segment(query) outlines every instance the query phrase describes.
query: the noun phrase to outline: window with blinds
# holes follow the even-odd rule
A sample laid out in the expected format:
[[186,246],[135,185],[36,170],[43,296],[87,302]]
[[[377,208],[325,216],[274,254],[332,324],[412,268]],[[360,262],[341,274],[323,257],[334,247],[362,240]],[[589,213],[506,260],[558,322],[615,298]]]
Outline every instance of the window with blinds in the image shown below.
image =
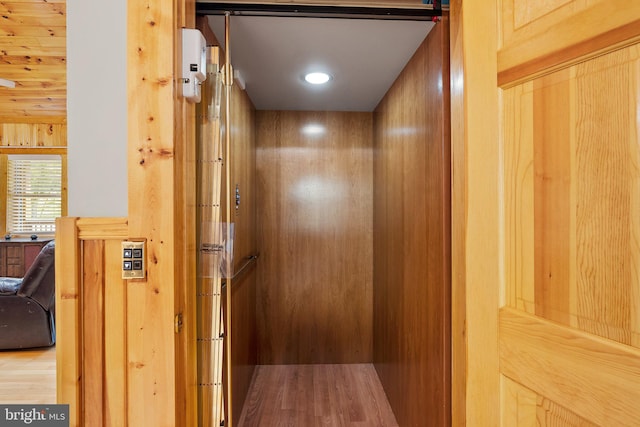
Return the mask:
[[60,156],[50,155],[9,155],[7,161],[7,232],[11,234],[53,234],[55,230],[55,219],[61,215],[61,207],[62,201],[61,192],[62,170],[62,161]]

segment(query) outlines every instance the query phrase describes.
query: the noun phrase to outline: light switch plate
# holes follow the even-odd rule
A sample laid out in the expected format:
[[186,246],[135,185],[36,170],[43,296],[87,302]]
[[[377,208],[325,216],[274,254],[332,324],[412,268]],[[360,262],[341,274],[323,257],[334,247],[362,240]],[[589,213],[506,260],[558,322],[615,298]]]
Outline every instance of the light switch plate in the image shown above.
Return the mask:
[[145,248],[145,241],[123,241],[121,250],[122,262],[122,279],[142,279],[146,277]]

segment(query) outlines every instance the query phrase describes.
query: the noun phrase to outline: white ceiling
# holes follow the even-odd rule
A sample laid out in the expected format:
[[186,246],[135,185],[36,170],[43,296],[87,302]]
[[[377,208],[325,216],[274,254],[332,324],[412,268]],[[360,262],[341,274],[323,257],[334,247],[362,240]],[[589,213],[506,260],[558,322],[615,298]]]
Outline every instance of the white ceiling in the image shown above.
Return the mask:
[[[373,111],[433,26],[431,21],[413,21],[322,18],[248,16],[231,16],[230,35],[231,61],[246,83],[246,89],[257,110],[355,111]],[[311,86],[302,79],[306,71],[326,71],[333,77],[329,84],[322,87]],[[208,17],[210,25],[219,41],[224,44],[224,16],[213,15]]]

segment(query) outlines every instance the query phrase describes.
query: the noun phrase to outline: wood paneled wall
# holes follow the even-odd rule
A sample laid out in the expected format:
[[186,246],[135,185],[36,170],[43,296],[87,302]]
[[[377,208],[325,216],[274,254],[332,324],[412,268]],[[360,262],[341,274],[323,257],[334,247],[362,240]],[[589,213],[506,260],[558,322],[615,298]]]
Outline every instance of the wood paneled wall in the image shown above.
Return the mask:
[[258,302],[259,360],[261,364],[351,363],[372,361],[372,113],[292,112],[257,111],[257,185],[259,265]]
[[39,121],[28,123],[17,122],[9,123],[0,123],[0,147],[28,147],[32,148],[41,147],[67,147],[67,128],[66,123],[60,123],[57,121]]
[[374,224],[374,357],[375,365],[399,424],[403,426],[445,426],[450,422],[450,194],[449,101],[448,86],[448,21],[446,16],[429,34],[375,111]]
[[[248,262],[248,258],[257,254],[256,217],[256,190],[255,186],[256,162],[255,110],[246,92],[234,85],[232,90],[231,131],[231,194],[233,200],[237,186],[240,197],[240,204],[235,209],[235,200],[231,201],[231,220],[235,225],[234,254],[234,268],[236,272]],[[240,417],[257,361],[256,286],[256,260],[232,282],[232,357],[233,423],[236,424]]]
[[[150,2],[127,1],[128,115],[128,216],[123,224],[112,224],[113,219],[99,219],[90,239],[78,231],[86,219],[65,219],[58,225],[57,240],[68,242],[56,253],[63,256],[58,271],[60,284],[71,280],[69,293],[61,292],[61,306],[57,311],[67,333],[61,331],[57,345],[66,349],[59,358],[58,375],[63,380],[59,403],[69,403],[72,408],[72,425],[142,425],[191,426],[197,423],[195,280],[195,108],[180,96],[180,28],[194,26],[195,2],[191,0],[163,0]],[[126,238],[146,240],[146,279],[126,282],[126,334],[120,328],[120,310],[110,311],[108,305],[103,305],[104,315],[90,313],[92,308],[105,304],[121,283],[121,261],[119,244],[102,242]],[[96,361],[83,361],[85,340],[83,322],[104,335],[94,340],[98,348]],[[78,300],[81,279],[91,286],[86,303]],[[98,262],[87,266],[93,277],[82,278],[82,271],[91,254]],[[82,251],[82,240],[98,240]],[[175,326],[178,313],[183,317],[182,327]],[[126,366],[120,370],[122,348]],[[96,289],[104,280],[110,284],[103,289]],[[110,363],[110,357],[116,357],[118,362]],[[117,318],[112,323],[109,319],[112,314]],[[87,369],[88,376],[80,375]]]
[[66,85],[66,0],[15,0],[2,2],[0,8],[2,19],[0,23],[0,78],[16,81],[16,87],[11,89],[0,87],[0,121],[12,122],[47,117],[60,120],[66,118],[67,83]]
[[[13,154],[53,154],[61,156],[62,164],[62,186],[61,190],[62,200],[62,215],[67,216],[68,185],[67,180],[67,127],[65,122],[58,120],[46,121],[34,120],[34,121],[14,123],[0,123],[0,196],[1,206],[6,206],[7,184],[7,156]],[[0,233],[5,234],[6,226],[6,209],[0,209]]]
[[130,415],[141,402],[140,396],[131,390],[128,380],[129,372],[140,368],[131,353],[130,339],[134,339],[137,327],[133,321],[140,309],[135,300],[129,296],[133,289],[145,285],[140,282],[126,281],[121,278],[121,241],[128,238],[128,227],[126,219],[80,219],[67,217],[56,220],[56,270],[57,390],[57,403],[70,404],[70,426],[129,425]]

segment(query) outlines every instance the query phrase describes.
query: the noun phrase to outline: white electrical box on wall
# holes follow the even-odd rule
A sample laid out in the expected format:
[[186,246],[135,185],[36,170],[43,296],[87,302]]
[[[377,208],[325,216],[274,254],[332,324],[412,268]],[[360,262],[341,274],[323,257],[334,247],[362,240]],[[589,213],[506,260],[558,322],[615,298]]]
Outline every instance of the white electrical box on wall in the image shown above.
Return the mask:
[[206,41],[200,30],[183,28],[182,33],[182,91],[183,95],[188,101],[196,103],[200,102],[201,98],[201,86],[206,78]]

